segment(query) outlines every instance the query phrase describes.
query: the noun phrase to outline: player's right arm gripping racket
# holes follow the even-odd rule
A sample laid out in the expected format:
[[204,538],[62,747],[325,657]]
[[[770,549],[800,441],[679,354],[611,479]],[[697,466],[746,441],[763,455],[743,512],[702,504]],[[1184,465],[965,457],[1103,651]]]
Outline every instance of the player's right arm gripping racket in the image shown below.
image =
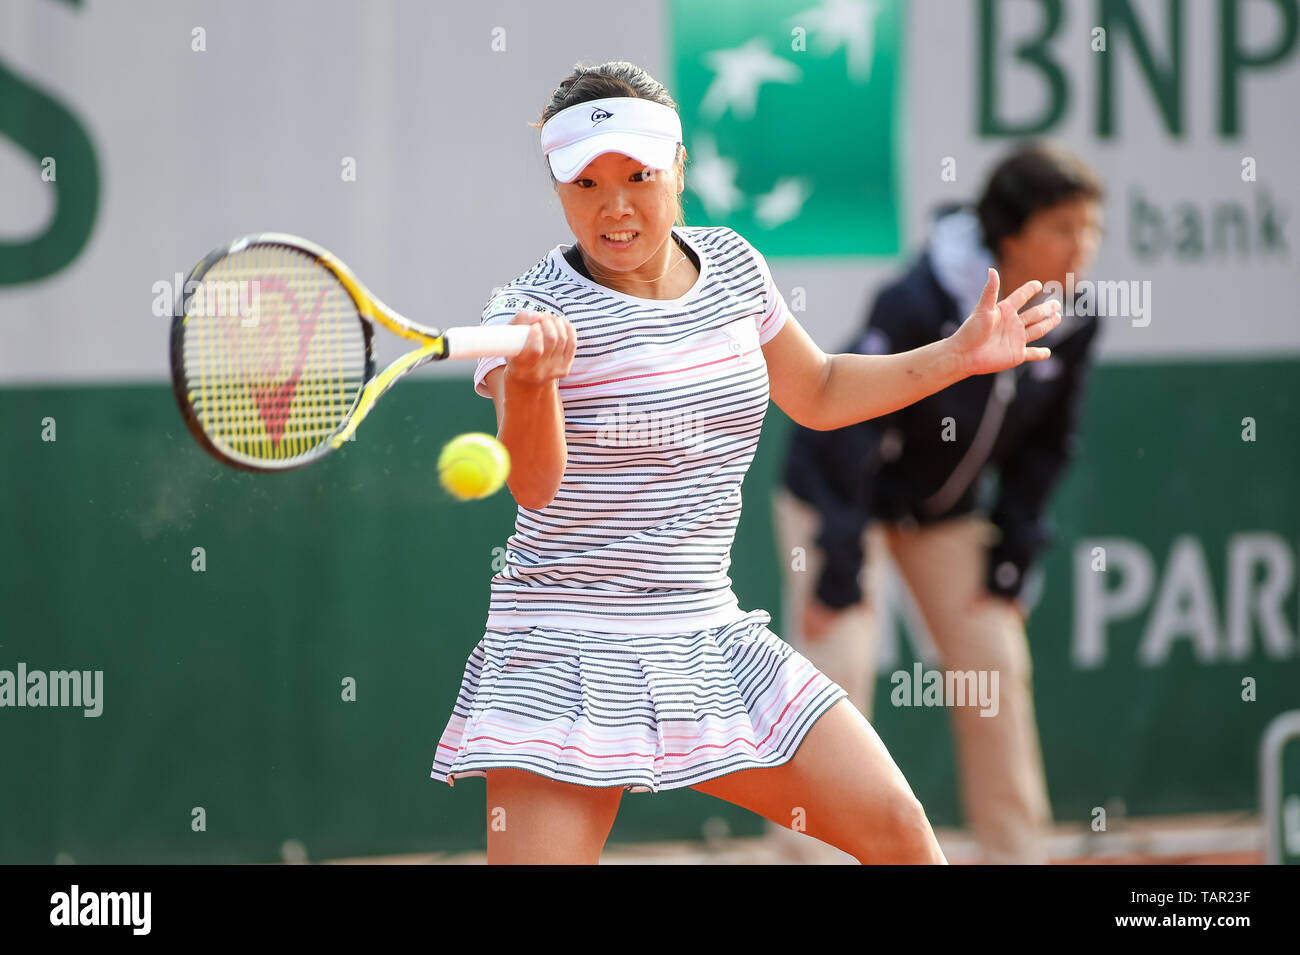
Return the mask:
[[[189,429],[204,448],[225,463],[250,471],[285,471],[314,462],[346,442],[377,401],[401,376],[428,362],[447,358],[512,357],[523,349],[530,329],[527,325],[450,328],[441,332],[401,317],[373,296],[343,263],[322,248],[292,235],[265,233],[241,238],[207,256],[195,267],[181,291],[171,332],[171,361],[174,392]],[[376,375],[372,349],[374,322],[420,345]]]

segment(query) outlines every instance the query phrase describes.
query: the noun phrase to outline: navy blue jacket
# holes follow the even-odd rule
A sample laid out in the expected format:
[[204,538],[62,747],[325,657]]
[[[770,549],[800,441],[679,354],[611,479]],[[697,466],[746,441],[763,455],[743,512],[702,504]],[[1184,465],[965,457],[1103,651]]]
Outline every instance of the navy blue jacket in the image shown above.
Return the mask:
[[[1099,324],[1097,317],[1066,317],[1052,333],[1033,344],[1052,348],[1052,357],[992,375],[973,376],[889,415],[831,431],[816,431],[795,425],[783,470],[787,489],[819,510],[820,528],[816,542],[825,555],[824,569],[814,587],[817,598],[829,607],[840,608],[860,601],[859,573],[864,563],[861,541],[864,527],[873,519],[923,525],[977,511],[986,514],[1001,533],[989,552],[986,581],[989,592],[1012,599],[1020,594],[1026,574],[1051,535],[1044,506],[1074,452],[1085,380]],[[847,351],[867,354],[904,352],[948,337],[965,319],[956,301],[939,285],[925,253],[904,277],[879,293],[864,331]],[[998,475],[996,497],[986,493],[991,475]]]

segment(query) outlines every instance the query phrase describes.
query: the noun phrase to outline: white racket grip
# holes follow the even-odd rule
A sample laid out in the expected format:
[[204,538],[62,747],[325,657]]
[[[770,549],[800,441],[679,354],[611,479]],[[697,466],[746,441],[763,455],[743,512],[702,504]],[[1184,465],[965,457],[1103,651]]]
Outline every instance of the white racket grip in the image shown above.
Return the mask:
[[451,359],[465,359],[487,357],[513,357],[521,351],[526,343],[531,325],[506,325],[501,326],[459,327],[447,329],[444,333],[447,343],[447,357]]

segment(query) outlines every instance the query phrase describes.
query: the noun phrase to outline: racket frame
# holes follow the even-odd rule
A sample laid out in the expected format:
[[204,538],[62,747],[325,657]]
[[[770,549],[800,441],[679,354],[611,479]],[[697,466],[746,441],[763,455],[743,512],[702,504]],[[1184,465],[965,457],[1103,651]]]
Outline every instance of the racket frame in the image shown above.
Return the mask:
[[[198,443],[218,460],[244,471],[270,473],[299,469],[313,463],[346,443],[380,397],[403,375],[424,364],[449,357],[446,340],[438,329],[427,327],[398,315],[375,297],[343,262],[320,246],[296,235],[269,232],[246,235],[210,252],[191,271],[177,294],[170,339],[170,356],[174,394],[186,426]],[[339,428],[312,450],[295,458],[292,464],[272,465],[264,460],[218,447],[203,429],[186,390],[183,355],[184,329],[191,302],[208,272],[220,261],[256,244],[278,245],[302,251],[333,274],[351,298],[361,320],[365,351],[364,384]],[[402,356],[376,375],[373,348],[373,323],[380,324],[398,336],[419,343],[422,347]]]

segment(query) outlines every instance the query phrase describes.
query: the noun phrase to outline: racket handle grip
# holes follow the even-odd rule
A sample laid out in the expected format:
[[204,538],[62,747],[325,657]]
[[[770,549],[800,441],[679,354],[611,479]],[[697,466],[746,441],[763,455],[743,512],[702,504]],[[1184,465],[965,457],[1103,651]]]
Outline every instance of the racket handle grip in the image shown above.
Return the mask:
[[447,344],[447,358],[458,359],[489,357],[513,357],[523,350],[528,338],[531,325],[508,325],[500,326],[460,327],[447,329],[444,334]]

